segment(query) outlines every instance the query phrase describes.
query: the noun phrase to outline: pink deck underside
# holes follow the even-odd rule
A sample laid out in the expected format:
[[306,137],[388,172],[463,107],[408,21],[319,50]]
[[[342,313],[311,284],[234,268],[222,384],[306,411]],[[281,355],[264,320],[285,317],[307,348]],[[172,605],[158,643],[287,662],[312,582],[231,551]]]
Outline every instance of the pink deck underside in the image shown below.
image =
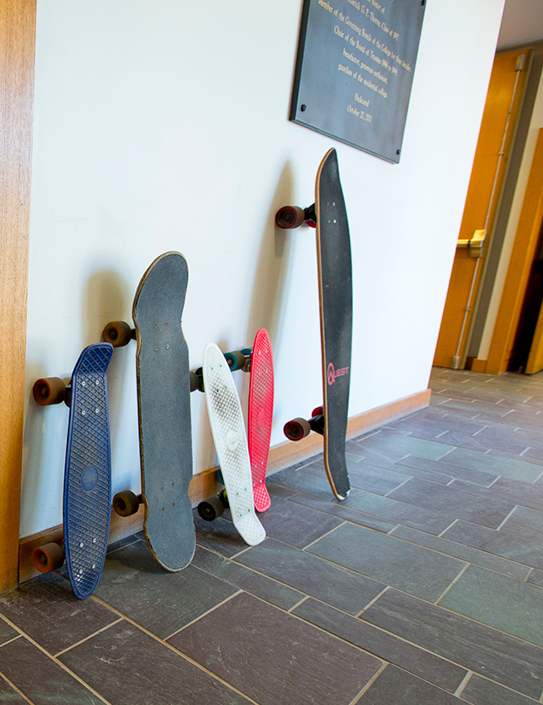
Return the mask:
[[266,511],[269,507],[271,502],[265,483],[270,444],[273,411],[274,385],[273,360],[270,340],[266,329],[260,329],[256,334],[252,352],[248,410],[248,442],[252,473],[255,509],[260,512]]

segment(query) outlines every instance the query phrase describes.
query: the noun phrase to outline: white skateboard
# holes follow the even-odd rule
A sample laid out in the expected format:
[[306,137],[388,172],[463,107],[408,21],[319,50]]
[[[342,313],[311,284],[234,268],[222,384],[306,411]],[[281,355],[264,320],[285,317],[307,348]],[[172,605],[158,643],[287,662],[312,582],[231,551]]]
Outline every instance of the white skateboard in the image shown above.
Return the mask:
[[203,373],[205,392],[210,423],[220,467],[225,485],[233,523],[245,542],[250,545],[257,545],[265,539],[266,533],[255,512],[251,469],[245,427],[240,403],[229,366],[217,345],[211,343],[206,346],[204,353]]

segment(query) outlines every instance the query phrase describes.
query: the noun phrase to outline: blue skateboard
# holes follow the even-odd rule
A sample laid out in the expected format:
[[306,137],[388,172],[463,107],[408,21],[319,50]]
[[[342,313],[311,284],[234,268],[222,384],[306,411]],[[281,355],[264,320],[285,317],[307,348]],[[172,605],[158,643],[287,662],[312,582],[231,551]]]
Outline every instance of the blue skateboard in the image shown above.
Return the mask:
[[37,379],[33,391],[35,399],[41,406],[65,402],[70,408],[65,462],[63,516],[64,545],[50,544],[37,548],[33,556],[34,565],[40,572],[45,573],[61,567],[65,556],[69,579],[75,596],[82,600],[92,594],[98,583],[104,565],[109,533],[111,498],[111,468],[110,435],[106,371],[114,348],[108,343],[98,343],[85,348],[78,359],[68,385],[58,378]]

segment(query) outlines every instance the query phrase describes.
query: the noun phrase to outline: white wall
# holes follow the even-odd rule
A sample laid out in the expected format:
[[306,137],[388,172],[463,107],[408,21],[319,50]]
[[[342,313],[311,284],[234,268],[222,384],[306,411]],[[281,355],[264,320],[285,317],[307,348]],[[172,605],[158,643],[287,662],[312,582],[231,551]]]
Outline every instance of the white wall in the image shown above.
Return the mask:
[[543,75],[539,87],[530,124],[514,196],[509,217],[489,307],[479,351],[478,357],[487,360],[498,313],[517,230],[536,146],[539,131],[543,126]]
[[[280,232],[274,227],[274,215],[279,205],[312,203],[316,168],[327,149],[336,146],[351,228],[354,280],[354,334],[350,415],[355,415],[427,388],[500,23],[503,0],[430,0],[427,7],[400,165],[390,164],[288,122],[301,3],[287,0],[268,3],[210,0],[204,5],[170,0],[39,0],[27,362],[27,398],[21,536],[61,523],[61,497],[67,410],[63,407],[38,408],[31,398],[31,386],[38,376],[68,376],[83,346],[99,340],[103,324],[112,319],[130,319],[132,298],[140,277],[154,258],[166,250],[180,250],[189,262],[190,280],[183,324],[194,368],[201,364],[204,345],[213,340],[224,349],[248,345],[261,325],[270,329],[276,364],[276,404],[272,444],[283,442],[282,425],[291,417],[308,413],[321,401],[320,350],[314,231]],[[113,491],[139,483],[134,345],[115,352],[109,375],[113,460]],[[215,463],[203,396],[193,395],[194,470],[199,472]]]

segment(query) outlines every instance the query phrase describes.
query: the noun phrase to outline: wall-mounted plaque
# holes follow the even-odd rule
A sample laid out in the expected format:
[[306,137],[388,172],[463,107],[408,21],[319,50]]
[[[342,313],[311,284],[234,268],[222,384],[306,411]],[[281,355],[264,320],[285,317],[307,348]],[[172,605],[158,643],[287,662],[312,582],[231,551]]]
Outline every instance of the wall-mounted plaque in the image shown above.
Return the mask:
[[391,162],[399,162],[407,112],[423,19],[425,0],[304,0],[290,118],[295,122]]

